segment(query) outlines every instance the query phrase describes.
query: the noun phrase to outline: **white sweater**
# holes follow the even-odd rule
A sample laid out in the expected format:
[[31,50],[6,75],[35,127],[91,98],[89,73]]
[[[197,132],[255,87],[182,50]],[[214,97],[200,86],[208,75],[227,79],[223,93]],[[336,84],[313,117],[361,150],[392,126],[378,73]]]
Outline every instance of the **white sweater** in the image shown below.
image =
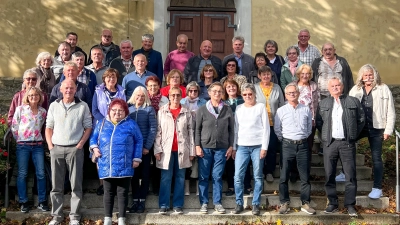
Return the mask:
[[243,104],[237,106],[235,113],[235,135],[233,149],[236,150],[237,146],[235,145],[246,146],[262,145],[261,148],[263,150],[267,150],[269,142],[270,134],[270,126],[269,122],[268,115],[265,105],[261,103],[255,103],[257,104],[251,107],[247,107]]

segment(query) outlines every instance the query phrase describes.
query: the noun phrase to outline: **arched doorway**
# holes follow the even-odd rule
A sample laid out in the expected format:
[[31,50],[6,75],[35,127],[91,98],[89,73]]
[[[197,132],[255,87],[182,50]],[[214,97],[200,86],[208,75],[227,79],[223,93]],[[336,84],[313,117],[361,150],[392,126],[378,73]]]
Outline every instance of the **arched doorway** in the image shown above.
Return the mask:
[[234,14],[236,11],[234,0],[204,0],[200,1],[194,0],[171,0],[168,9],[170,13],[170,23],[167,23],[167,28],[170,29],[169,36],[169,51],[176,50],[176,37],[180,34],[185,34],[189,37],[188,49],[196,54],[199,54],[199,46],[203,40],[210,40],[213,44],[213,54],[221,59],[225,56],[232,53],[232,46],[231,41],[234,35],[234,31],[237,27],[234,23]]

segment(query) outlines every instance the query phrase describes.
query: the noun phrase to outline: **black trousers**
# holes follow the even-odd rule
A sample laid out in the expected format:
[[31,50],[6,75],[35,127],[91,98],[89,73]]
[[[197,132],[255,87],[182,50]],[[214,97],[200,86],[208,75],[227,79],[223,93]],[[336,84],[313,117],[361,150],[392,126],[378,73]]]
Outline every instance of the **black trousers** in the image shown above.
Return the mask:
[[328,147],[324,146],[324,159],[325,177],[326,181],[325,184],[325,188],[328,199],[330,205],[338,205],[338,198],[336,188],[336,182],[335,180],[337,163],[339,158],[341,160],[346,181],[345,182],[345,191],[344,206],[355,205],[356,201],[357,186],[356,169],[356,152],[355,143],[350,144],[346,141],[339,141],[333,140]]
[[128,194],[131,178],[129,177],[125,178],[109,178],[103,179],[104,194],[103,198],[105,214],[105,217],[112,217],[112,213],[114,205],[114,197],[117,196],[118,198],[118,208],[119,212],[118,217],[125,217],[126,215],[126,211],[128,203]]
[[[140,200],[138,199],[144,200],[146,199],[149,189],[150,166],[151,160],[151,154],[149,153],[145,155],[142,155],[142,161],[139,165],[139,167],[135,168],[134,172],[134,176],[133,176],[131,181],[132,189],[132,195],[134,200]],[[141,179],[141,183],[139,185],[139,179]]]

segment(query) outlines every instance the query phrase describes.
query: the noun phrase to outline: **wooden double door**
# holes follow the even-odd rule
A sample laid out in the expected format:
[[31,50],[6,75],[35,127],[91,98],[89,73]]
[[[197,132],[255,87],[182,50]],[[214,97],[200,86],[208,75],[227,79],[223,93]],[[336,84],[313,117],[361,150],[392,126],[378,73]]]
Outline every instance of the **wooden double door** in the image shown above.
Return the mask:
[[224,56],[232,53],[232,39],[234,35],[234,31],[235,27],[234,22],[234,12],[218,12],[196,11],[170,11],[170,24],[167,26],[170,28],[169,45],[169,51],[176,50],[176,37],[180,34],[186,34],[188,37],[188,49],[197,55],[199,52],[200,45],[203,40],[211,40],[213,47],[213,52],[212,54],[218,57],[222,60]]

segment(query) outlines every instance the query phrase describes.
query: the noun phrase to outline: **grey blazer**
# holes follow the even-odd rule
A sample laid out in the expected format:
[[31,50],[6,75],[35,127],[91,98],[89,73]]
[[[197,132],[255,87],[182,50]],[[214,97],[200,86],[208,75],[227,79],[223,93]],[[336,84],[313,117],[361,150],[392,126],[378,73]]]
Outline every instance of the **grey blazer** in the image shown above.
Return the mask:
[[[284,105],[284,97],[281,89],[279,85],[274,83],[268,103],[270,107],[272,116],[274,119],[275,115],[275,114],[278,108]],[[263,93],[263,92],[260,86],[260,83],[258,83],[254,85],[256,90],[256,101],[259,103],[267,104],[267,100]]]

